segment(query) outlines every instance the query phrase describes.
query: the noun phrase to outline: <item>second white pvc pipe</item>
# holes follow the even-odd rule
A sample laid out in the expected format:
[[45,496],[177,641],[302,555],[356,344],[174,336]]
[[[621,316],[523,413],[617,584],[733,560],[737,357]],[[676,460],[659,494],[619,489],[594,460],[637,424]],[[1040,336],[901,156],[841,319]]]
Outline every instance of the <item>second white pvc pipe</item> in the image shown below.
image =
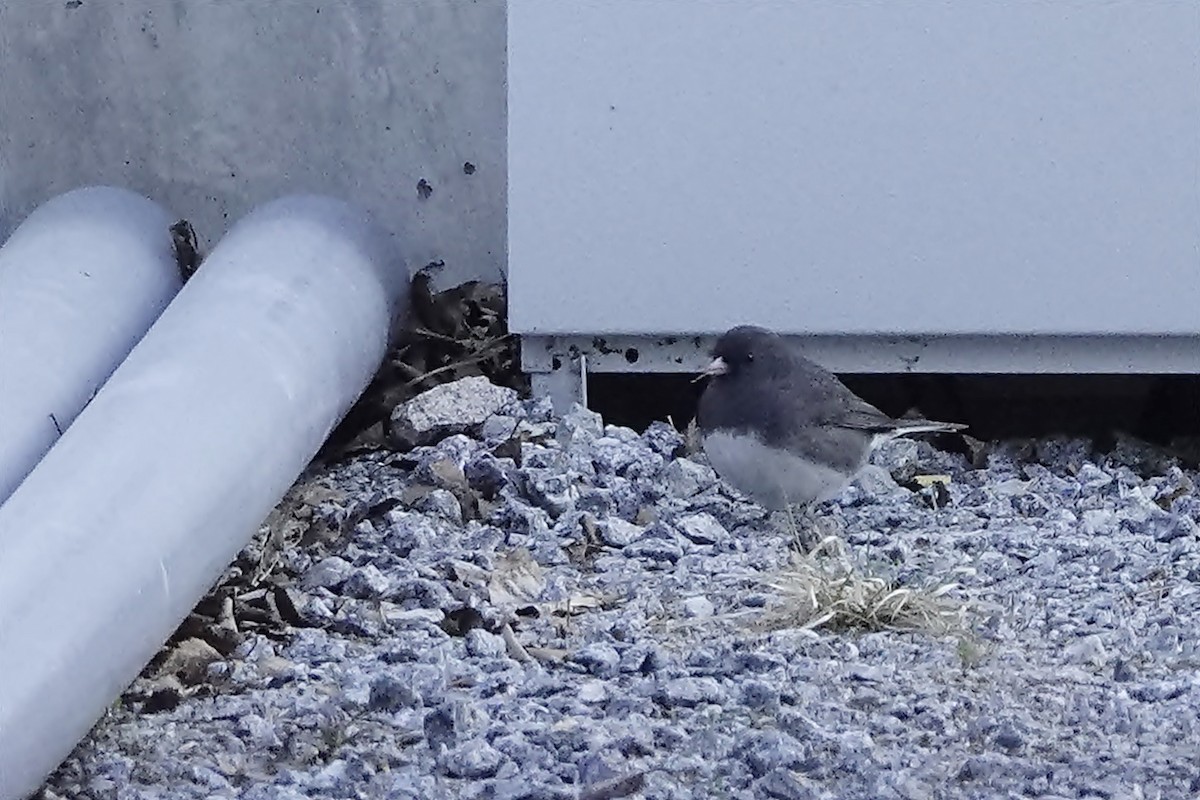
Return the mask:
[[231,231],[67,432],[0,509],[0,800],[16,800],[35,790],[139,672],[245,544],[372,377],[385,352],[391,322],[405,297],[408,277],[391,252],[386,236],[359,212],[337,201],[319,197],[291,197],[271,203],[248,216]]
[[5,500],[81,411],[95,391],[118,366],[179,290],[181,283],[168,228],[174,220],[163,207],[131,191],[110,187],[87,187],[58,196],[36,209],[0,248],[0,504]]

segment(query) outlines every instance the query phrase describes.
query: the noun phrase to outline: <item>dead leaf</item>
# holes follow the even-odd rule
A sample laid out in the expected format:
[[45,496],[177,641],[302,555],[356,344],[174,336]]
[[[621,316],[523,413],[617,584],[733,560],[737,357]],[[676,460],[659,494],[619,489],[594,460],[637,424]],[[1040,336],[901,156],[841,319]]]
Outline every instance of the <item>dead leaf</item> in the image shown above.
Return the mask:
[[951,482],[951,476],[942,474],[931,475],[915,475],[912,480],[922,488],[927,488],[935,484],[949,485]]
[[545,615],[574,616],[605,607],[604,599],[595,595],[580,592],[571,595],[567,600],[550,603],[542,603],[538,607]]
[[497,560],[488,584],[489,598],[493,605],[513,609],[519,606],[534,604],[545,588],[545,577],[542,569],[525,548],[518,548]]
[[507,651],[511,658],[517,661],[525,663],[531,662],[533,659],[529,652],[517,639],[515,633],[510,625],[506,623],[501,627],[501,634],[506,645]]
[[569,655],[569,651],[556,648],[531,647],[526,649],[528,655],[540,661],[556,663],[564,663],[567,659]]
[[174,675],[185,686],[197,685],[206,679],[208,666],[214,662],[222,660],[222,655],[208,643],[198,638],[192,638],[180,642],[172,648],[158,669],[158,676]]

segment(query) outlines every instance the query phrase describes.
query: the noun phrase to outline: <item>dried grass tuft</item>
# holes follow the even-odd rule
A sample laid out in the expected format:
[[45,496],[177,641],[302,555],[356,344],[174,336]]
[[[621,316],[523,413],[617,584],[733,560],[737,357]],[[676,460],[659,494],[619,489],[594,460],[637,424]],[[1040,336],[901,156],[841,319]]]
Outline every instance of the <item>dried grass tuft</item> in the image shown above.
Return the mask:
[[964,604],[955,600],[953,594],[961,586],[953,582],[923,587],[905,587],[864,571],[850,557],[843,541],[835,536],[828,536],[807,553],[798,553],[788,567],[770,576],[765,583],[779,594],[781,601],[756,618],[754,625],[770,631],[789,629],[813,630],[819,628],[837,630],[926,632],[937,635],[966,631]]

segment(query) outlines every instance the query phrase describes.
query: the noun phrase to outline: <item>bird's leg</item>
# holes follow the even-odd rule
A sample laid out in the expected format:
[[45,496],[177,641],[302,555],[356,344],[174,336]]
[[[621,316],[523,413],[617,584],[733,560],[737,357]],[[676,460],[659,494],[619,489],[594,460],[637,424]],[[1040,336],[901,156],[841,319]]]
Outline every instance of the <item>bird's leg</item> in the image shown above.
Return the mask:
[[793,505],[787,498],[785,492],[782,513],[785,519],[787,533],[790,539],[792,547],[802,556],[806,554],[799,528],[796,518],[793,512]]
[[788,531],[794,547],[801,555],[805,555],[819,542],[819,538],[815,536],[816,532],[811,504],[806,504],[797,509],[793,503],[786,503],[784,511],[787,522]]
[[793,511],[792,505],[789,503],[784,506],[783,514],[785,518],[787,531],[789,537],[793,548],[796,549],[798,553],[803,554],[804,551],[801,545],[799,531]]

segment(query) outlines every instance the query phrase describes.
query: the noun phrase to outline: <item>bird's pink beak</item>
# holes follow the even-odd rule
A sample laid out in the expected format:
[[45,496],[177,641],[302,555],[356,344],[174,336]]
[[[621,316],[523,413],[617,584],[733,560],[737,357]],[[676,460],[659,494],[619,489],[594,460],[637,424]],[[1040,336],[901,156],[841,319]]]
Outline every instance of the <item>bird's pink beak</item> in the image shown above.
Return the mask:
[[720,357],[715,357],[693,381],[694,382],[698,381],[706,377],[714,377],[726,374],[728,371],[728,364]]

